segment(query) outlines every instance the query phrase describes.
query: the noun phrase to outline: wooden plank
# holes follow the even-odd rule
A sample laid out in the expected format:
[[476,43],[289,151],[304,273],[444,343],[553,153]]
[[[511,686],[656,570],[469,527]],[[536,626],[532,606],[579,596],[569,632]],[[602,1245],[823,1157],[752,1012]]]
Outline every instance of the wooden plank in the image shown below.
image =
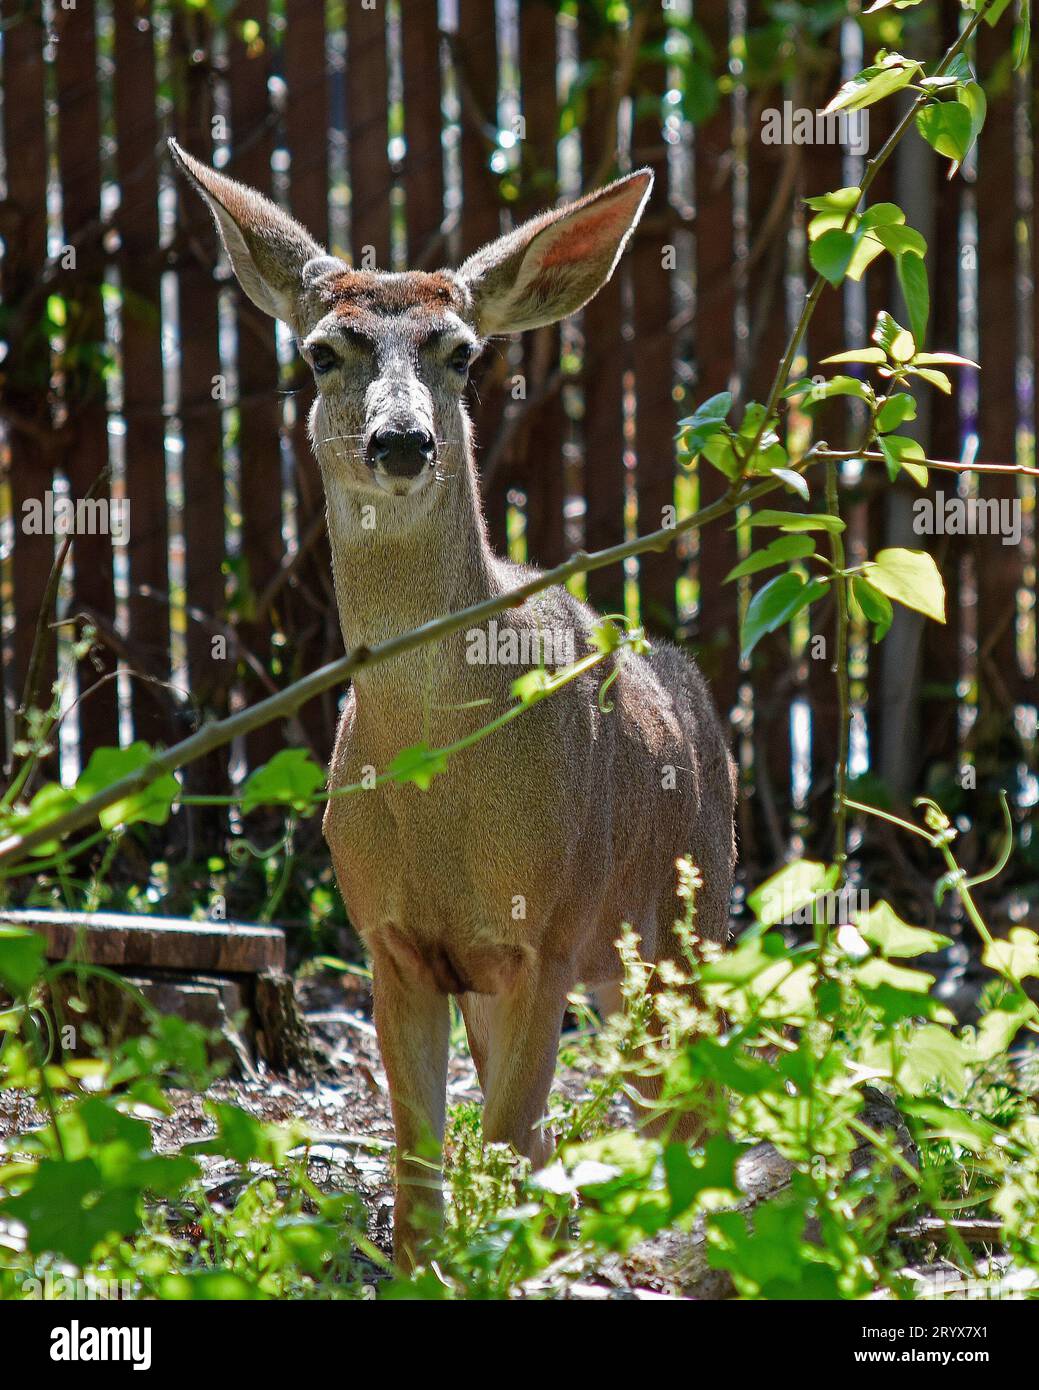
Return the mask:
[[[1015,281],[1016,249],[1012,196],[1015,183],[1014,102],[1012,83],[993,96],[979,141],[977,178],[980,338],[979,457],[988,462],[1015,462],[1017,424],[1016,331],[1019,311]],[[967,538],[977,580],[978,685],[979,717],[970,742],[978,749],[983,745],[994,755],[1004,727],[1011,721],[1013,704],[1020,699],[1035,700],[1034,687],[1027,689],[1018,661],[1016,635],[1018,592],[1023,583],[1021,547],[1004,546],[998,537],[978,534]],[[1003,506],[1019,501],[1018,480],[1014,475],[980,476],[978,494]],[[983,26],[978,39],[978,70],[989,73],[1006,48],[1006,35]]]
[[[121,247],[120,272],[123,295],[121,330],[126,490],[131,509],[131,531],[129,548],[129,634],[133,664],[160,682],[169,682],[171,669],[168,550],[169,541],[164,440],[157,162],[159,134],[155,95],[156,75],[154,32],[150,18],[118,5],[114,11],[116,170],[121,190],[117,221]],[[172,742],[175,724],[167,692],[148,681],[134,680],[131,687],[131,705],[135,736],[151,741]]]
[[[72,498],[84,497],[108,465],[106,397],[102,366],[105,349],[105,327],[101,293],[103,257],[100,235],[100,120],[96,37],[96,6],[93,0],[84,0],[73,9],[57,8],[55,16],[58,129],[57,152],[62,191],[62,215],[65,243],[75,248],[75,270],[60,278],[54,288],[68,300],[67,349],[71,349],[64,365],[64,396],[74,440],[63,456]],[[80,759],[85,762],[95,747],[118,745],[117,663],[112,649],[99,642],[78,667],[79,701],[77,708]],[[72,550],[75,578],[72,614],[97,615],[110,621],[114,618],[114,578],[111,534],[77,534]],[[111,488],[104,485],[96,496],[107,500]]]
[[[252,594],[259,597],[280,567],[283,556],[279,380],[274,321],[237,289],[237,366],[239,415],[240,503],[242,522],[241,549]],[[241,0],[235,11],[228,53],[228,82],[232,136],[229,174],[270,197],[273,133],[268,103],[269,41],[267,0]],[[254,619],[245,614],[239,624],[242,639],[268,672],[281,655],[272,644],[274,630],[268,612]],[[270,758],[284,742],[280,721],[253,732],[246,741],[246,760],[253,768]],[[270,693],[246,666],[238,668],[249,702]],[[242,24],[256,24],[259,36],[249,45],[241,36]]]
[[[489,164],[498,117],[499,54],[494,0],[459,0],[457,28],[452,50],[461,110],[460,153],[462,193],[460,251],[463,259],[499,235],[502,225],[497,181]],[[505,443],[506,419],[505,381],[509,372],[509,344],[504,340],[490,344],[474,372],[470,394],[485,508],[492,545],[500,552],[506,549],[506,495],[514,480],[515,452],[512,442]]]
[[348,158],[351,194],[350,219],[353,259],[357,268],[390,268],[390,201],[392,178],[388,155],[388,62],[385,5],[368,8],[354,3],[346,8],[347,56]]
[[446,261],[442,234],[444,182],[442,138],[440,47],[437,6],[434,2],[409,6],[401,30],[403,81],[404,127],[406,150],[403,166],[403,181],[407,226],[408,267],[426,269]]
[[[330,101],[324,6],[309,0],[287,0],[282,62],[288,92],[284,114],[284,138],[289,154],[289,209],[323,247],[329,241],[329,188],[328,139],[314,137],[330,127]],[[338,642],[338,623],[330,580],[330,559],[324,535],[315,537],[309,555],[298,564],[275,606],[290,636],[287,674],[294,678],[316,668],[337,653],[328,647],[330,632]],[[307,436],[307,422],[314,397],[313,373],[297,354],[288,386],[294,391],[295,423],[290,436],[294,461],[299,538],[302,542],[315,527],[321,528],[325,505],[320,473]],[[332,745],[336,711],[333,691],[308,703],[297,714],[302,726],[322,757]]]
[[[516,478],[526,493],[526,536],[528,556],[534,563],[550,567],[565,559],[564,509],[566,493],[565,444],[571,429],[563,404],[560,353],[561,334],[558,326],[549,326],[524,336],[524,370],[527,398],[512,453]],[[557,19],[556,6],[548,0],[538,0],[520,7],[520,98],[525,130],[521,153],[521,199],[516,217],[530,217],[555,202],[558,182],[558,106],[556,88]]]
[[[634,238],[629,260],[634,299],[633,315],[638,515],[639,531],[658,529],[675,510],[675,433],[677,414],[673,395],[675,346],[669,324],[673,314],[672,280],[676,269],[664,263],[664,246],[674,247],[675,229],[669,199],[668,146],[664,143],[660,109],[668,83],[663,58],[643,69],[635,96],[644,113],[636,120],[633,133],[632,167],[650,166],[656,174],[652,194]],[[676,586],[681,563],[674,545],[664,553],[641,557],[639,575],[641,618],[652,629],[673,635],[677,620]],[[664,11],[654,11],[643,43],[663,46],[667,33]]]
[[[15,622],[11,640],[13,664],[7,678],[17,703],[21,700],[29,668],[37,620],[54,556],[54,538],[26,533],[22,524],[26,502],[40,502],[52,485],[57,439],[50,431],[48,392],[50,357],[46,335],[39,330],[44,312],[44,296],[39,290],[46,258],[47,214],[47,153],[42,19],[17,0],[0,0],[0,17],[4,28],[0,73],[3,82],[2,133],[6,159],[7,196],[0,214],[5,247],[0,267],[0,293],[10,316],[5,331],[10,351],[0,383],[0,402],[7,417],[7,444],[4,465],[10,489],[14,534],[11,570]],[[37,702],[47,706],[56,672],[54,644],[49,642],[39,674]],[[53,776],[53,759],[46,760],[45,773]]]
[[63,912],[38,909],[0,910],[0,924],[28,928],[44,935],[48,960],[72,959],[114,967],[159,967],[188,971],[212,971],[251,975],[269,969],[285,969],[285,933],[279,928],[248,924],[201,922],[185,919],[162,919],[136,914]]
[[[617,544],[624,539],[624,501],[626,481],[623,402],[626,353],[623,338],[624,313],[622,287],[628,268],[623,262],[613,277],[583,311],[584,359],[581,379],[584,397],[583,434],[586,513],[585,547],[590,551]],[[588,93],[587,118],[581,133],[583,177],[587,190],[614,176],[619,134],[613,84],[622,40],[614,26],[603,24],[595,5],[582,3],[578,8],[580,27],[578,39],[581,62],[600,64],[601,78]],[[624,573],[619,565],[588,574],[588,599],[602,611],[624,612]]]
[[[218,291],[213,271],[219,254],[212,217],[197,193],[178,176],[177,286],[179,331],[179,411],[183,444],[181,459],[184,483],[183,534],[187,604],[220,623],[226,606],[222,565],[225,555],[225,503],[220,402],[213,399],[214,379],[222,373],[218,347]],[[177,9],[172,18],[171,62],[176,94],[174,126],[178,140],[200,159],[211,160],[213,104],[206,57],[210,36],[208,25],[201,13]],[[228,643],[226,658],[214,648],[212,627],[189,616],[187,634],[187,664],[193,703],[200,714],[225,710],[234,670],[233,644]],[[185,776],[189,792],[221,792],[228,784],[228,752],[226,748],[189,766]],[[217,808],[195,808],[190,814],[196,837],[195,849],[219,845],[226,818]]]
[[[695,230],[698,297],[694,334],[697,380],[692,396],[683,406],[683,414],[716,393],[731,388],[735,360],[734,285],[732,270],[733,212],[730,111],[724,96],[717,114],[695,131]],[[720,521],[699,534],[698,580],[699,606],[694,632],[700,663],[710,681],[718,710],[725,720],[736,703],[740,678],[736,585],[723,585],[723,578],[737,561],[736,539],[728,521]],[[720,66],[724,69],[728,43],[728,20],[723,6],[700,18]],[[698,468],[700,507],[711,504],[726,493],[729,480],[702,459]]]

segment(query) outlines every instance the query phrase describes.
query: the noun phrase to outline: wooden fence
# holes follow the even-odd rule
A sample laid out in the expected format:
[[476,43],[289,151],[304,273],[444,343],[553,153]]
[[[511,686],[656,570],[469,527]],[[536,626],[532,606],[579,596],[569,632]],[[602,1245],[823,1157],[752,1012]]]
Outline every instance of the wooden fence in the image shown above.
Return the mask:
[[[495,346],[473,396],[489,521],[495,542],[544,565],[660,525],[668,507],[704,505],[728,486],[718,472],[675,469],[675,422],[709,394],[729,388],[742,400],[763,398],[806,286],[803,196],[857,181],[862,166],[838,146],[765,143],[763,109],[822,106],[857,59],[855,25],[835,26],[813,45],[789,31],[774,75],[754,71],[755,38],[771,18],[758,2],[636,3],[620,28],[601,3],[530,0],[243,0],[240,4],[78,0],[74,7],[0,0],[4,198],[0,205],[4,356],[0,371],[4,757],[9,757],[59,535],[37,534],[25,519],[44,497],[81,499],[108,467],[97,497],[130,502],[129,543],[78,533],[59,588],[57,656],[45,649],[34,686],[41,698],[68,665],[60,755],[66,779],[101,745],[181,737],[198,717],[256,699],[340,652],[319,481],[303,430],[312,388],[290,345],[229,281],[206,209],[171,173],[165,136],[274,196],[333,249],[395,268],[453,264],[522,215],[640,164],[655,168],[655,194],[618,275],[576,321]],[[852,556],[908,540],[933,550],[947,581],[950,620],[944,629],[902,615],[882,648],[857,643],[853,763],[895,789],[963,787],[962,767],[974,764],[980,792],[1007,782],[1021,808],[1035,802],[1035,492],[1027,480],[983,478],[979,491],[1022,503],[1022,540],[1012,547],[991,536],[912,536],[912,484],[890,490],[850,468],[842,482]],[[963,176],[946,182],[943,163],[913,137],[876,183],[874,196],[902,201],[932,246],[932,343],[982,362],[921,410],[920,437],[936,457],[1033,460],[1035,334],[1032,71],[1010,69],[1007,27],[982,34],[976,59],[991,81],[988,123]],[[827,825],[836,722],[830,659],[814,659],[804,631],[776,633],[741,667],[737,639],[741,587],[722,582],[739,555],[740,535],[723,523],[643,563],[590,576],[590,597],[608,611],[627,607],[693,644],[738,737],[745,786],[740,826],[744,857],[766,866]],[[877,309],[898,306],[891,271],[879,264],[861,285],[825,295],[806,344],[808,372],[827,353],[866,339]],[[328,756],[337,708],[332,696],[190,773],[212,791],[290,739]],[[680,97],[691,32],[729,77],[716,111],[684,109]],[[819,422],[822,436],[842,440],[852,424],[838,403]],[[869,148],[875,153],[893,120],[888,104],[871,112]],[[954,36],[959,6],[941,5],[933,51]],[[75,659],[77,620],[97,629],[93,650]],[[928,493],[956,494],[953,475],[933,474]],[[827,634],[833,616],[823,605],[814,627]]]

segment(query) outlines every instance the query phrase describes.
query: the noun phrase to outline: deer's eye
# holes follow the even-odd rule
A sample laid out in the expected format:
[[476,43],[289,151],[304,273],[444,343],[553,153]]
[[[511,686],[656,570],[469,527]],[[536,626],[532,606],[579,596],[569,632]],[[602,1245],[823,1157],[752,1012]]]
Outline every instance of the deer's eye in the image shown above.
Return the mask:
[[329,372],[338,366],[340,361],[334,350],[324,344],[317,344],[310,351],[310,358],[312,366],[316,374],[323,375]]
[[468,372],[473,356],[472,348],[467,344],[462,344],[454,350],[449,360],[449,364],[453,370],[461,374]]

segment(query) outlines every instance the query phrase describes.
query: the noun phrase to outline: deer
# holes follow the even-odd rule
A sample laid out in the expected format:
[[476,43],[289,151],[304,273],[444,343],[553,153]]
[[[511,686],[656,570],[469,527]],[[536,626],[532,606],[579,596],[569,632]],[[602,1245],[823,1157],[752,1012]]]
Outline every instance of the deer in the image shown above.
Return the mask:
[[[483,1139],[510,1145],[539,1168],[553,1152],[545,1118],[568,997],[579,983],[591,990],[605,1015],[621,1007],[618,937],[625,922],[638,931],[647,962],[676,958],[676,859],[687,855],[700,870],[696,930],[705,941],[726,941],[735,861],[735,765],[705,680],[691,657],[667,641],[611,659],[610,701],[599,701],[605,668],[590,669],[457,757],[425,788],[370,777],[407,747],[451,745],[509,709],[518,672],[508,661],[472,660],[476,645],[462,632],[357,670],[345,698],[331,760],[323,831],[347,912],[372,962],[374,1018],[395,1129],[394,1255],[401,1267],[413,1268],[443,1220],[442,1166],[452,996],[459,1006],[484,1099]],[[173,159],[208,203],[237,281],[254,305],[288,325],[317,383],[308,432],[323,482],[334,588],[345,649],[357,651],[509,591],[536,573],[493,552],[483,509],[467,391],[470,370],[491,340],[553,324],[579,311],[610,279],[650,196],[653,172],[643,168],[513,228],[451,270],[395,272],[355,268],[320,247],[303,227],[266,197],[205,165],[171,141]],[[586,651],[601,617],[560,585],[498,613],[498,638],[569,632]],[[337,797],[334,790],[360,784],[367,771],[372,789]]]

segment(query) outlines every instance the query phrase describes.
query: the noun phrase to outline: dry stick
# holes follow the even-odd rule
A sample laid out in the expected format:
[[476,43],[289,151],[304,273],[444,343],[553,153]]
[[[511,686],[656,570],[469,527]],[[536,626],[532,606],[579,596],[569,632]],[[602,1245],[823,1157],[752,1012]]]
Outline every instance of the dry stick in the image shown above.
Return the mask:
[[[681,534],[709,523],[780,488],[779,479],[768,479],[741,491],[731,488],[723,497],[674,524],[590,554],[579,550],[566,561],[510,591],[436,619],[370,648],[362,645],[266,699],[220,721],[209,722],[190,737],[156,755],[150,764],[121,779],[47,824],[0,841],[0,862],[23,857],[36,847],[88,825],[107,807],[146,788],[151,782],[276,719],[292,716],[310,699],[354,676],[358,670],[397,657],[521,604],[542,590],[564,584],[576,575],[604,568],[649,551],[665,552]],[[789,467],[798,473],[827,455],[815,447]],[[1028,472],[1024,466],[1010,465],[1009,471]]]
[[[324,666],[264,700],[222,720],[207,723],[194,734],[169,749],[156,754],[151,763],[106,788],[54,820],[21,835],[13,835],[0,842],[0,862],[22,856],[38,846],[91,823],[102,810],[148,786],[153,781],[274,720],[294,714],[307,700],[351,678],[361,669],[404,654],[514,607],[545,589],[564,584],[578,574],[604,568],[649,551],[665,552],[680,534],[717,519],[780,488],[779,479],[769,479],[739,492],[733,487],[723,497],[674,524],[590,554],[579,550],[564,562],[508,592],[431,621],[371,648],[361,645],[346,656]],[[799,472],[817,460],[814,450],[790,466]]]
[[[37,622],[20,709],[24,729],[27,730],[28,713],[37,698],[39,680],[44,658],[45,639],[60,584],[61,575],[70,549],[75,538],[74,529],[66,536],[52,565]],[[91,501],[110,476],[111,468],[107,466],[99,472],[82,500]]]

